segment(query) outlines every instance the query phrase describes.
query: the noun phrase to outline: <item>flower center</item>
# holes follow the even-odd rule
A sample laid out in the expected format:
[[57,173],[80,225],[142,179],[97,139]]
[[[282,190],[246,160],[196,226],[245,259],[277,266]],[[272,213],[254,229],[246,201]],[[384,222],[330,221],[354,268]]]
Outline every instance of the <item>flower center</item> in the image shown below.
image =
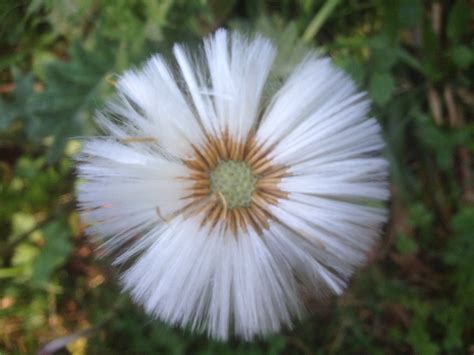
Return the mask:
[[263,148],[250,136],[239,142],[230,137],[225,131],[221,137],[214,137],[208,136],[204,145],[198,147],[193,145],[194,156],[184,161],[189,170],[189,175],[177,177],[189,182],[186,187],[187,193],[181,199],[188,201],[181,209],[166,217],[160,216],[163,220],[168,220],[174,216],[182,213],[191,216],[200,215],[201,225],[206,225],[213,229],[221,222],[223,227],[237,237],[242,231],[245,235],[251,229],[261,236],[263,231],[269,228],[269,221],[275,218],[270,207],[278,204],[280,199],[288,199],[288,193],[282,190],[279,185],[282,179],[289,175],[287,167],[283,165],[276,165],[269,159],[270,147]]
[[221,194],[227,205],[227,208],[250,207],[252,194],[255,190],[256,186],[257,177],[253,176],[251,169],[244,161],[237,161],[230,160],[219,162],[215,169],[210,172],[211,186],[212,193]]

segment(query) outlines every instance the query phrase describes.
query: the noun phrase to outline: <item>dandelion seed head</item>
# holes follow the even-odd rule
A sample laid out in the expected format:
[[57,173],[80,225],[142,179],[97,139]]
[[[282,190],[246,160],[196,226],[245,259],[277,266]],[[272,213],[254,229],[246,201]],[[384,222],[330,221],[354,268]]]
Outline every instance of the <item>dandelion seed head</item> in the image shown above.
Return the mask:
[[224,340],[233,335],[248,340],[290,327],[307,313],[305,300],[309,294],[316,299],[342,293],[355,269],[366,262],[368,253],[374,248],[388,216],[382,202],[388,199],[388,163],[382,155],[384,144],[377,120],[368,116],[370,105],[365,93],[358,91],[351,79],[332,65],[329,59],[309,53],[279,85],[270,100],[262,100],[278,49],[263,36],[246,37],[237,32],[219,31],[205,39],[201,50],[191,54],[181,44],[173,47],[175,69],[157,53],[142,68],[127,71],[117,79],[118,95],[96,119],[107,136],[88,139],[78,159],[79,176],[83,181],[77,190],[81,216],[88,225],[88,233],[95,236],[105,251],[114,257],[114,264],[125,266],[120,278],[122,287],[149,314],[170,324],[205,332],[211,337]]

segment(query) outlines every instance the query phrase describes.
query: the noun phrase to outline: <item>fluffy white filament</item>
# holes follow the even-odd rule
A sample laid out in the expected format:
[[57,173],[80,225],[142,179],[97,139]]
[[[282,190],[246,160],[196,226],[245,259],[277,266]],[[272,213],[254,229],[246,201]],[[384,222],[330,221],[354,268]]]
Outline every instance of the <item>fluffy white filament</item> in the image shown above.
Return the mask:
[[[364,93],[358,93],[352,81],[333,66],[328,58],[320,58],[311,53],[303,59],[264,108],[262,96],[277,51],[270,41],[259,36],[250,39],[238,34],[220,30],[205,40],[201,54],[192,55],[179,45],[174,46],[175,67],[171,66],[159,55],[153,56],[142,69],[126,71],[118,82],[118,96],[97,119],[108,135],[86,141],[77,169],[83,181],[79,186],[78,195],[83,219],[90,225],[89,233],[97,237],[106,252],[113,253],[116,264],[123,264],[126,269],[121,276],[122,285],[147,312],[168,323],[205,331],[212,337],[226,340],[232,333],[247,340],[279,330],[304,314],[303,291],[317,297],[342,293],[354,269],[364,263],[386,220],[386,212],[378,203],[389,198],[387,182],[388,163],[381,155],[383,144],[377,120],[367,117],[370,104]],[[251,228],[234,237],[221,221],[210,232],[210,226],[201,226],[200,216],[181,214],[189,181],[180,178],[190,173],[182,161],[194,155],[192,146],[201,147],[208,136],[219,137],[226,130],[237,141],[245,140],[251,132],[261,147],[272,147],[269,157],[273,163],[287,167],[289,174],[280,181],[279,188],[289,194],[270,207],[273,217],[261,236]]]

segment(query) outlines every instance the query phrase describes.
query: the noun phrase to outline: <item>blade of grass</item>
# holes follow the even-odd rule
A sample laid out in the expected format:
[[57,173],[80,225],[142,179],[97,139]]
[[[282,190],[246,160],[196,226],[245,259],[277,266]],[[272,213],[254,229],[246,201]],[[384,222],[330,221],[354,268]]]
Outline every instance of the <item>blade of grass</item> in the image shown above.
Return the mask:
[[303,35],[302,39],[304,43],[309,43],[316,35],[319,31],[322,26],[326,21],[331,14],[339,3],[341,0],[327,0],[315,16],[305,31]]

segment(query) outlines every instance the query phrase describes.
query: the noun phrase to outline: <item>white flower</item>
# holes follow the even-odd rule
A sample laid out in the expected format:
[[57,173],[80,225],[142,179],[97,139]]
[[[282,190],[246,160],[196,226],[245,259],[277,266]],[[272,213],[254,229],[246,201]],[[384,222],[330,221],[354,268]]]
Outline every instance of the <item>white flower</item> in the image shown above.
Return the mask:
[[343,292],[354,269],[364,263],[386,220],[386,212],[379,202],[389,197],[387,182],[388,163],[380,154],[384,145],[377,120],[366,117],[370,103],[347,76],[333,67],[329,59],[309,53],[279,87],[272,98],[264,97],[276,52],[271,42],[259,36],[249,39],[239,34],[220,30],[205,40],[202,53],[190,54],[180,45],[174,46],[175,66],[168,65],[160,55],[153,56],[142,69],[127,71],[118,81],[118,97],[97,120],[109,135],[88,140],[79,159],[79,175],[83,180],[78,193],[83,219],[90,225],[89,232],[102,241],[104,250],[116,257],[115,263],[121,265],[123,286],[148,313],[168,323],[206,331],[212,338],[225,339],[234,334],[247,340],[277,331],[305,313],[303,294],[318,298]]

